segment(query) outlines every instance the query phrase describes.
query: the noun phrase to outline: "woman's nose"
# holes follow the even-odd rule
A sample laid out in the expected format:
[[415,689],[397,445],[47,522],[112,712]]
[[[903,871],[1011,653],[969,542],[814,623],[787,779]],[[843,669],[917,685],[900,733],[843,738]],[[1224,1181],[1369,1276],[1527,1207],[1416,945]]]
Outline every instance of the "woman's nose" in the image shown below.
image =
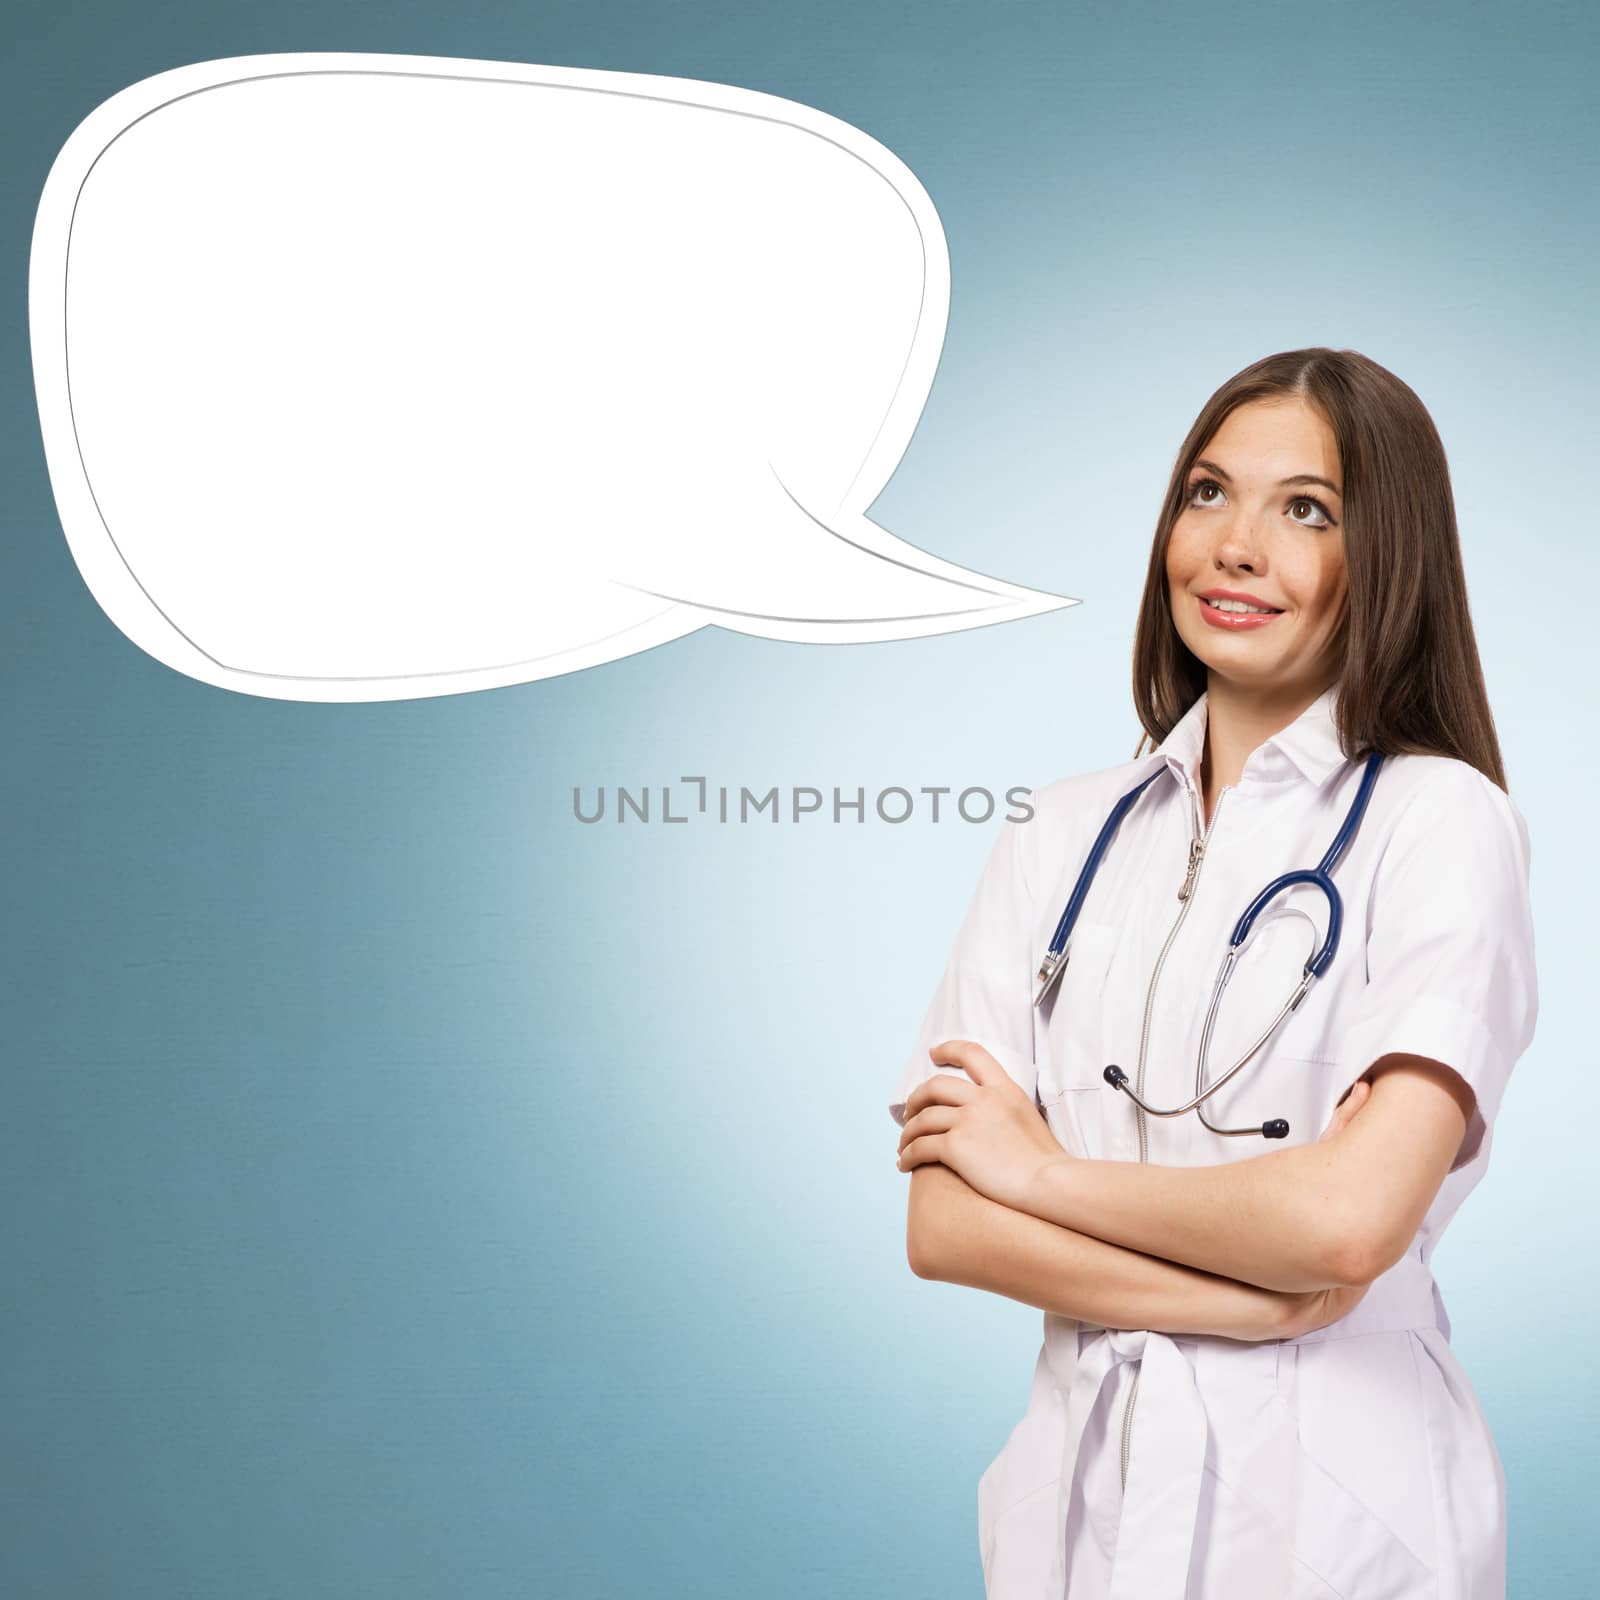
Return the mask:
[[1234,567],[1259,572],[1263,563],[1262,545],[1252,523],[1241,516],[1233,519],[1222,533],[1214,550],[1215,558],[1219,566]]

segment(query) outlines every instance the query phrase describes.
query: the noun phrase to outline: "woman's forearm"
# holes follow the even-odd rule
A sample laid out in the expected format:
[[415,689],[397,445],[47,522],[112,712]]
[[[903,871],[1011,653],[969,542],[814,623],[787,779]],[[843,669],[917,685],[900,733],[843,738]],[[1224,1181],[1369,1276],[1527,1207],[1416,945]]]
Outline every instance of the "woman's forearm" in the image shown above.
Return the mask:
[[912,1172],[908,1244],[917,1275],[993,1292],[1041,1309],[1100,1327],[1211,1335],[1256,1341],[1286,1335],[1293,1329],[1303,1297],[1275,1292],[1115,1245],[994,1202],[971,1188],[956,1172],[937,1163],[926,1163]]
[[1181,1167],[1129,1161],[1087,1160],[1067,1156],[1042,1168],[1023,1208],[1037,1219],[1079,1231],[1135,1251],[1156,1252],[1173,1261],[1273,1290],[1307,1291],[1357,1283],[1363,1273],[1359,1233],[1341,1200],[1345,1188],[1336,1177],[1337,1147],[1321,1141],[1211,1166]]

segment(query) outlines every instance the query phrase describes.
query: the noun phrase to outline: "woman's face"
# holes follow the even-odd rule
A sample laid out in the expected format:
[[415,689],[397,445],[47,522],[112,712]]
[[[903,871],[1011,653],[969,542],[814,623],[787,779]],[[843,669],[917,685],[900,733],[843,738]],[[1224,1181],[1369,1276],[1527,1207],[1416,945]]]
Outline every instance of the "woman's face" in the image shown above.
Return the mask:
[[[1334,434],[1318,412],[1302,400],[1257,401],[1234,409],[1206,445],[1188,475],[1184,506],[1172,529],[1166,562],[1172,613],[1181,639],[1210,672],[1241,688],[1314,696],[1334,680],[1338,663],[1331,648],[1347,599],[1341,474]],[[1213,608],[1207,597],[1269,608],[1270,615]]]

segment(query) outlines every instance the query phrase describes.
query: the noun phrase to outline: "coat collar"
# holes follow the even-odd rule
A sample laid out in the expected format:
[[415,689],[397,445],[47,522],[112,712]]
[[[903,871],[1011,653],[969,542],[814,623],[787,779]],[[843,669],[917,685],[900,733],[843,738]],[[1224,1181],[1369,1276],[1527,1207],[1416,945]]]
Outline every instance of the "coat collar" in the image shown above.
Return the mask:
[[[1292,722],[1258,746],[1246,760],[1240,781],[1258,777],[1266,782],[1299,776],[1319,787],[1348,760],[1340,746],[1336,720],[1336,687],[1330,687],[1309,704]],[[1208,714],[1208,696],[1204,691],[1153,752],[1150,760],[1162,760],[1180,777],[1198,790]]]

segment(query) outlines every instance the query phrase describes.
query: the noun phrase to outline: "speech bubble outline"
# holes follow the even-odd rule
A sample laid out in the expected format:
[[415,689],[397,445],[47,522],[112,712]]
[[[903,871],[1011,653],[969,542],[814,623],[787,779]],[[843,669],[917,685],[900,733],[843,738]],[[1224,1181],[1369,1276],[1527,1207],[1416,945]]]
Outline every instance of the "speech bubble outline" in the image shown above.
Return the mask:
[[[92,595],[124,635],[176,671],[240,692],[297,700],[368,701],[464,692],[570,673],[710,626],[804,643],[925,637],[1076,604],[965,570],[896,538],[865,515],[902,458],[932,385],[949,308],[949,258],[934,205],[908,167],[858,128],[799,103],[733,86],[651,75],[430,57],[308,53],[204,61],[140,80],[92,110],[61,148],[40,197],[30,261],[30,324],[41,429],[62,528]],[[507,176],[518,179],[522,208],[505,204]]]

